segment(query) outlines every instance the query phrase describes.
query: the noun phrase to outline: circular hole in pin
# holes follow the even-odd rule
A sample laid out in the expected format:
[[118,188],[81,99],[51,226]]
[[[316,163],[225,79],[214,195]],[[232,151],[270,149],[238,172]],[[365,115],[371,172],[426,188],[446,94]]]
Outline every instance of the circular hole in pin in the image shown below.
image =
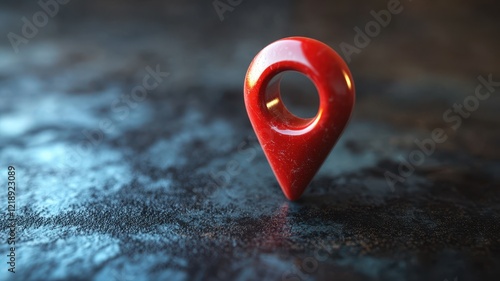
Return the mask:
[[310,79],[305,75],[296,71],[287,71],[282,73],[282,77],[280,85],[280,91],[283,102],[288,111],[298,117],[307,119],[315,117],[319,109],[319,96],[316,87]]
[[267,87],[266,92],[266,107],[276,118],[291,127],[303,127],[310,123],[316,116],[319,110],[319,95],[316,87],[312,81],[305,75],[296,71],[285,71],[272,78]]

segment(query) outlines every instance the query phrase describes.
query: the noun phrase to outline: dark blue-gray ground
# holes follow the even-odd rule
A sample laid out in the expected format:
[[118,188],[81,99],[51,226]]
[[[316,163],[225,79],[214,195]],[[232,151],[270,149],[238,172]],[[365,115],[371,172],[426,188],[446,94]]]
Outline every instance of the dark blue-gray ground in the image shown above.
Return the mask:
[[[362,27],[371,19],[370,10],[386,9],[386,0],[357,5],[350,2],[306,1],[243,2],[221,22],[210,1],[133,2],[101,1],[96,3],[75,1],[60,7],[59,13],[15,54],[5,34],[21,31],[23,16],[30,17],[41,8],[35,2],[11,3],[0,10],[0,182],[6,186],[8,164],[17,168],[17,259],[15,276],[7,271],[7,215],[1,216],[0,280],[436,280],[497,280],[500,272],[500,139],[498,111],[500,87],[454,131],[441,115],[475,91],[478,75],[491,75],[500,82],[497,6],[491,1],[402,2],[404,8],[361,53],[352,56],[351,66],[357,89],[357,104],[349,127],[301,199],[296,202],[286,201],[254,136],[244,108],[242,88],[244,75],[253,56],[269,42],[291,35],[303,35],[320,39],[338,50],[341,42],[353,43],[355,25]],[[443,127],[448,137],[405,181],[391,188],[383,174],[388,171],[398,174],[398,165],[416,149],[415,140],[429,138],[433,129]],[[143,101],[126,105],[120,99],[143,81],[147,66],[170,73]],[[287,91],[298,110],[310,111],[313,104],[300,93],[305,86],[291,79]],[[95,132],[101,120],[112,120],[113,129],[106,132],[91,146],[82,131]],[[1,209],[5,212],[7,198],[4,186]]]

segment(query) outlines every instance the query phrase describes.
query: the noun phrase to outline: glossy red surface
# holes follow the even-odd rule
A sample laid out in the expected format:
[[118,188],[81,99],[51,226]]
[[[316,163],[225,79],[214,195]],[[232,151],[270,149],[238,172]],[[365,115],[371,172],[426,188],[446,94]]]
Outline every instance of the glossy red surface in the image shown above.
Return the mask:
[[[300,197],[322,164],[337,141],[349,120],[354,104],[355,98],[354,83],[350,72],[346,64],[335,51],[323,43],[313,39],[301,37],[292,37],[279,40],[265,47],[254,59],[250,65],[245,80],[244,91],[245,105],[251,122],[260,143],[280,185],[286,197],[291,200],[295,200]],[[280,93],[280,73],[286,71],[297,71],[309,77],[316,87],[319,95],[319,109],[315,117],[308,119],[298,117],[290,113],[283,103]]]

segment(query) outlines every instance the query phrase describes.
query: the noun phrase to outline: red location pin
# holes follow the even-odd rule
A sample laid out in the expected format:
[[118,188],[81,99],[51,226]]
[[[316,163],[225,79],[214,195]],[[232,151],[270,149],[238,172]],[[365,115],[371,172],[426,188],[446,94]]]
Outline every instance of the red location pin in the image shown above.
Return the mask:
[[[320,167],[339,138],[349,119],[353,108],[355,99],[353,79],[347,65],[335,51],[323,43],[313,39],[301,37],[292,37],[279,40],[267,46],[255,57],[250,65],[245,79],[244,92],[245,104],[250,120],[265,154],[286,197],[290,200],[297,200],[301,195]],[[312,80],[319,94],[319,109],[315,117],[306,119],[295,116],[284,106],[280,93],[280,73],[285,71],[297,71],[305,75]]]

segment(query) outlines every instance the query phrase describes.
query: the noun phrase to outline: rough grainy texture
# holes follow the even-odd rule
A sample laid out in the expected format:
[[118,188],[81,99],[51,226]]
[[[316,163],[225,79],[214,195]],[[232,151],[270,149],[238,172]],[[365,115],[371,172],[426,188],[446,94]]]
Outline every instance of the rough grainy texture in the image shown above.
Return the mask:
[[[480,75],[500,81],[499,63],[498,8],[494,1],[401,2],[404,8],[367,46],[351,56],[350,65],[357,86],[357,104],[350,125],[300,201],[290,203],[284,197],[253,134],[244,109],[242,91],[244,73],[254,55],[267,44],[282,37],[299,34],[321,39],[339,51],[341,42],[353,43],[355,25],[363,28],[372,18],[371,12],[387,8],[387,0],[358,5],[348,1],[245,1],[219,18],[210,1],[144,1],[69,1],[15,53],[6,35],[10,32],[22,35],[23,15],[30,19],[41,8],[34,2],[7,1],[0,11],[0,131],[0,173],[2,210],[6,210],[6,170],[9,163],[17,168],[17,258],[15,275],[7,271],[7,215],[1,215],[0,280],[463,280],[498,280],[500,269],[500,171],[499,88],[466,117],[446,122],[442,114],[474,93]],[[448,138],[411,169],[403,168],[401,181],[393,186],[386,181],[386,171],[401,176],[398,170],[419,149],[414,140],[429,139],[436,128],[442,128]],[[315,109],[307,95],[299,95],[306,87],[293,78],[285,86],[297,112]],[[157,77],[159,83],[137,100],[125,100],[156,67],[170,74]],[[105,122],[112,124],[108,130],[100,130]]]

